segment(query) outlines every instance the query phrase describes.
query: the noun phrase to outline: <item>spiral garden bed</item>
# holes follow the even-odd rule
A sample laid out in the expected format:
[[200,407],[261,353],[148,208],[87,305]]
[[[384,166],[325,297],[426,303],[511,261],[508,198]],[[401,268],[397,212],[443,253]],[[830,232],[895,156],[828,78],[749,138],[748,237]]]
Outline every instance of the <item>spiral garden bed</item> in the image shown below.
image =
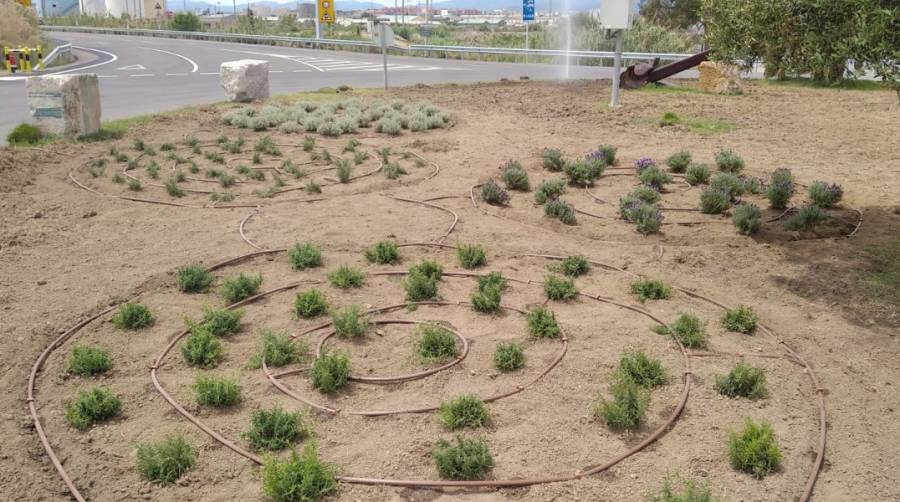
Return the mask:
[[[729,424],[738,424],[747,416],[770,419],[746,399],[715,400],[711,377],[725,373],[734,361],[745,360],[767,369],[771,400],[791,417],[778,425],[777,436],[794,438],[773,481],[765,479],[766,489],[803,501],[811,499],[825,455],[826,427],[825,395],[810,364],[762,319],[752,336],[719,329],[719,317],[734,306],[673,283],[670,299],[639,303],[630,290],[630,282],[642,278],[641,272],[594,260],[586,248],[590,271],[574,280],[578,295],[566,301],[553,301],[544,293],[546,278],[566,256],[523,250],[514,254],[495,252],[487,241],[487,263],[473,270],[460,269],[454,239],[458,224],[477,224],[483,216],[554,231],[568,227],[543,215],[531,193],[514,192],[492,207],[481,183],[462,194],[439,194],[422,200],[394,195],[392,189],[431,182],[447,171],[421,153],[403,149],[385,150],[378,134],[359,140],[317,138],[313,147],[296,134],[268,131],[241,134],[265,145],[249,158],[243,151],[228,154],[231,139],[195,138],[165,148],[170,157],[149,170],[148,144],[115,147],[69,173],[72,184],[96,194],[141,203],[172,205],[189,210],[252,208],[230,232],[238,235],[253,252],[204,266],[220,280],[241,273],[263,276],[261,291],[222,307],[246,311],[239,334],[223,340],[227,352],[217,369],[194,369],[176,354],[191,330],[181,327],[181,317],[202,318],[200,306],[222,304],[216,287],[205,293],[186,295],[172,282],[137,298],[158,316],[155,324],[128,338],[128,347],[116,347],[108,320],[116,306],[87,315],[48,346],[34,363],[27,389],[29,408],[45,450],[75,500],[97,498],[93,484],[105,474],[82,460],[61,461],[55,450],[75,448],[80,433],[67,427],[59,412],[69,396],[40,402],[44,381],[64,373],[65,354],[78,342],[106,347],[120,369],[101,380],[116,392],[129,389],[124,420],[140,406],[170,406],[176,413],[166,418],[185,421],[224,448],[205,448],[198,461],[263,464],[267,457],[250,446],[241,434],[252,409],[271,403],[306,412],[325,457],[338,466],[337,482],[351,484],[422,488],[494,489],[571,482],[601,474],[628,459],[665,463],[650,445],[698,440],[681,436],[684,421],[706,425],[704,406],[735,414]],[[325,264],[300,270],[290,267],[285,247],[270,247],[284,232],[305,243],[302,225],[284,230],[285,216],[268,212],[270,207],[292,204],[306,212],[375,196],[388,199],[410,218],[412,239],[396,238],[400,262],[384,266],[367,262],[363,253],[373,242],[320,246]],[[462,433],[484,438],[495,452],[494,470],[479,480],[439,479],[428,457],[436,438],[452,436],[431,418],[442,402],[469,393],[488,405],[493,419],[488,427]],[[639,349],[660,360],[670,377],[667,384],[653,391],[643,424],[630,432],[605,426],[588,412],[598,395],[605,395],[621,353]],[[315,391],[307,377],[309,361],[276,370],[263,357],[257,370],[246,367],[262,327],[290,333],[290,340],[307,344],[312,359],[335,347],[352,355],[349,383],[335,395]],[[642,170],[611,165],[588,183],[567,183],[565,196],[574,201],[576,231],[594,234],[615,225],[615,235],[634,230],[620,221],[625,211],[616,202],[634,188]],[[312,286],[323,290],[331,308],[360,303],[374,325],[362,337],[343,339],[325,319],[291,319],[291,296]],[[710,224],[731,225],[731,220],[697,211],[698,187],[680,177],[663,187],[658,207],[664,232]],[[838,222],[823,233],[779,230],[780,221],[793,211],[789,208],[770,209],[760,216],[763,239],[852,238],[862,223],[862,214],[852,209],[831,208],[827,217]],[[192,402],[189,383],[197,373],[235,374],[242,387],[241,405],[227,410],[207,409]],[[457,339],[459,354],[440,364],[424,364],[414,358],[415,326],[441,324]],[[407,267],[428,259],[445,268],[435,297],[423,300],[403,298]],[[711,331],[708,349],[687,349],[675,334],[654,334],[652,326],[669,326],[681,312],[696,312]],[[477,312],[470,301],[474,284],[491,272],[500,272],[509,284],[495,313]],[[555,340],[529,337],[524,317],[541,305],[556,313],[562,332]],[[514,372],[493,370],[490,356],[497,344],[509,342],[523,346],[526,366]],[[345,263],[361,269],[366,279],[359,289],[329,286],[328,273]],[[323,153],[353,162],[353,173],[334,178],[335,163],[321,161]],[[528,158],[528,175],[545,180],[555,176],[540,168],[540,159]],[[146,402],[147,383],[167,402]],[[542,410],[537,430],[527,419],[532,409]],[[61,383],[70,391],[90,382],[89,378]],[[100,168],[116,172],[126,182],[110,179]],[[397,176],[383,176],[387,165],[398,166]],[[725,449],[723,437],[703,440]],[[117,445],[116,459],[134,445]],[[234,190],[226,202],[221,199],[222,188]],[[763,205],[762,194],[743,198]],[[506,175],[486,171],[485,180]],[[162,184],[159,173],[176,182]]]

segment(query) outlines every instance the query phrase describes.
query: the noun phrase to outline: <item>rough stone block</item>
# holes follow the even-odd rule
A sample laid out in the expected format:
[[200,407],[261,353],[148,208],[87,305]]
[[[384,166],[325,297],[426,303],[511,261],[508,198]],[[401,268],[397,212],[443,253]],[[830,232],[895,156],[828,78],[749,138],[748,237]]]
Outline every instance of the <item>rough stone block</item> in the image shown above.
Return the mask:
[[26,93],[32,122],[44,132],[59,135],[77,135],[94,133],[100,129],[101,121],[101,108],[98,79],[95,74],[71,74],[65,75],[32,76],[26,79]]
[[269,98],[269,62],[262,60],[240,60],[236,61],[221,63],[220,72],[221,84],[229,101],[247,102],[257,100],[263,100]]
[[714,62],[706,61],[701,63],[698,69],[699,73],[699,87],[704,91],[722,94],[741,94],[743,90],[740,77],[740,72],[737,67]]

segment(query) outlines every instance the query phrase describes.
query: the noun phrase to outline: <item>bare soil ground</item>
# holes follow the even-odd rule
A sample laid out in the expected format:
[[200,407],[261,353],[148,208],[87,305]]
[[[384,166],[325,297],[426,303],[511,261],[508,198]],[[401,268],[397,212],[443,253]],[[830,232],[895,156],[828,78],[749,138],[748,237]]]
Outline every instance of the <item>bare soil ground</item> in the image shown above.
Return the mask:
[[[454,250],[405,246],[401,266],[370,266],[360,252],[376,241],[421,242],[440,239],[453,220],[449,212],[387,197],[434,201],[460,216],[446,243],[482,243],[489,250],[486,271],[541,282],[551,261],[523,254],[580,255],[710,296],[727,305],[750,304],[772,330],[810,362],[827,394],[828,446],[813,501],[900,500],[898,477],[900,340],[898,306],[873,299],[866,278],[873,267],[868,247],[900,236],[900,155],[896,140],[900,117],[895,96],[889,92],[816,90],[749,85],[745,96],[727,97],[698,93],[629,92],[620,111],[605,108],[609,88],[593,81],[567,84],[515,83],[397,89],[385,97],[431,102],[452,113],[452,128],[389,138],[366,130],[358,137],[371,156],[354,173],[374,173],[345,185],[332,183],[334,173],[299,147],[304,136],[240,131],[218,122],[225,105],[164,115],[134,127],[124,139],[97,143],[68,143],[0,152],[0,383],[5,390],[0,401],[0,492],[5,500],[65,500],[68,493],[37,438],[24,398],[28,373],[37,356],[56,336],[88,314],[138,295],[158,316],[154,327],[127,334],[113,327],[107,314],[51,354],[36,383],[36,403],[52,445],[80,489],[90,500],[260,500],[258,468],[194,427],[161,398],[148,377],[154,358],[183,328],[183,315],[197,317],[204,305],[221,305],[218,294],[184,295],[174,285],[174,269],[191,262],[213,263],[260,248],[282,248],[302,240],[323,247],[325,267],[303,272],[292,271],[283,253],[255,258],[216,272],[221,279],[245,272],[264,275],[263,290],[302,280],[318,280],[333,306],[358,302],[374,308],[403,302],[400,278],[370,275],[362,289],[340,290],[324,284],[328,272],[345,263],[370,271],[403,270],[423,257],[460,271]],[[671,414],[683,389],[681,356],[671,339],[651,333],[652,321],[638,313],[585,298],[570,303],[550,302],[569,338],[568,352],[559,365],[526,390],[491,404],[491,426],[469,433],[485,438],[492,448],[495,479],[566,474],[614,456],[641,441]],[[420,490],[341,484],[332,500],[642,500],[670,473],[706,480],[726,500],[758,501],[797,500],[812,469],[819,431],[815,392],[801,367],[785,359],[749,358],[768,371],[770,397],[757,401],[723,398],[713,388],[715,376],[726,373],[736,358],[694,357],[691,396],[679,420],[659,441],[604,473],[575,481],[496,491]],[[687,211],[667,212],[662,234],[643,236],[616,215],[618,199],[638,183],[633,174],[604,176],[590,192],[570,187],[565,198],[581,210],[576,227],[545,218],[532,193],[513,193],[509,207],[472,206],[469,188],[497,175],[505,160],[521,160],[534,185],[558,175],[541,169],[541,149],[555,146],[574,158],[601,144],[615,144],[622,167],[645,155],[660,160],[683,148],[710,165],[717,150],[730,147],[747,160],[746,174],[763,177],[778,167],[791,167],[800,183],[824,180],[844,185],[844,204],[817,233],[792,234],[773,221],[753,238],[738,235],[729,219]],[[461,364],[422,380],[387,386],[353,384],[332,399],[312,391],[304,373],[283,379],[295,391],[342,410],[430,406],[464,391],[485,396],[526,384],[557,356],[560,342],[529,340],[521,314],[482,315],[464,306],[425,307],[379,317],[448,322],[471,342],[471,353]],[[373,418],[311,414],[320,454],[346,476],[437,479],[430,453],[437,439],[454,437],[426,413]],[[300,288],[277,293],[246,308],[243,333],[226,341],[226,358],[214,372],[240,379],[244,400],[234,409],[214,412],[195,405],[190,387],[197,373],[174,351],[160,368],[160,380],[176,400],[230,440],[249,448],[241,436],[253,410],[279,402],[289,409],[307,409],[271,386],[262,372],[245,367],[263,326],[298,334],[319,321],[296,321],[289,311]],[[662,360],[674,378],[653,394],[646,425],[630,434],[611,430],[591,417],[591,402],[606,389],[622,351],[636,348]],[[233,169],[251,154],[226,155],[224,168],[180,143],[193,134],[209,152],[221,134],[247,137],[244,153],[265,133],[281,145],[283,157],[265,156],[266,180],[235,185],[235,208],[211,209],[206,192],[223,190],[205,178],[206,168]],[[760,481],[732,470],[728,464],[725,436],[747,417],[772,422],[784,453],[784,469]],[[351,352],[356,374],[386,375],[417,371],[412,327],[397,324],[367,335],[362,342],[328,342]],[[199,451],[198,466],[177,484],[161,487],[142,482],[134,468],[134,446],[182,432]],[[183,186],[195,191],[175,200],[162,187],[174,164],[159,151],[160,180],[147,175],[148,155],[129,174],[142,180],[140,193],[110,179],[124,168],[107,154],[112,145],[133,158],[135,137],[155,148],[168,141],[200,168]],[[719,326],[720,309],[678,292],[670,299],[643,307],[667,322],[688,311],[707,321],[713,352],[778,354],[781,346],[769,336],[728,333]],[[99,382],[122,396],[124,416],[81,433],[66,425],[63,408],[78,390]],[[100,344],[111,352],[115,369],[95,382],[65,374],[66,358],[74,343]],[[263,199],[252,192],[273,187],[272,174],[288,157],[324,186],[322,195],[294,191]],[[626,274],[597,267],[576,282],[581,291],[635,305]],[[732,131],[703,137],[683,127],[661,128],[655,125],[663,111],[728,122]],[[491,356],[498,341],[523,342],[528,363],[522,371],[503,375],[491,367]],[[503,303],[523,309],[545,301],[540,285],[513,283]],[[666,208],[696,207],[700,189],[673,182],[661,203]],[[442,299],[467,302],[475,284],[472,279],[447,277],[439,285]],[[389,181],[379,171],[378,150],[388,145],[408,175]],[[832,238],[854,227],[853,207],[863,212],[862,229],[851,239]],[[102,194],[161,200],[195,207],[166,206],[107,197]],[[86,169],[98,157],[110,160],[96,179]],[[337,154],[349,137],[317,140]],[[411,152],[430,161],[421,167],[401,152]],[[69,178],[70,172],[95,193],[79,188]],[[303,99],[341,99],[346,96],[317,95]],[[287,175],[285,188],[304,186]],[[762,197],[747,196],[764,208]]]

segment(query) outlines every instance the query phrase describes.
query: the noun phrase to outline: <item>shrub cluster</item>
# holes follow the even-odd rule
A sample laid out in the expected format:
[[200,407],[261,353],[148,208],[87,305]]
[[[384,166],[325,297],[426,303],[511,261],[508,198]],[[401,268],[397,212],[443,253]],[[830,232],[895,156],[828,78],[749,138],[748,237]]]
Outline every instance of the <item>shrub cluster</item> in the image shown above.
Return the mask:
[[722,325],[726,330],[740,333],[749,334],[756,330],[758,320],[758,316],[751,308],[743,305],[740,305],[733,309],[728,309],[722,319]]
[[475,396],[468,394],[462,394],[448,401],[442,402],[437,412],[438,421],[447,428],[453,430],[466,427],[479,427],[487,424],[490,419],[489,413],[487,408],[483,402]]
[[444,362],[457,356],[459,352],[456,337],[448,330],[436,324],[429,324],[420,326],[416,351],[420,360],[427,364]]
[[525,354],[520,344],[512,343],[499,343],[493,355],[493,363],[495,368],[503,372],[510,372],[522,368],[525,363]]
[[548,201],[544,208],[545,215],[559,220],[566,225],[573,225],[577,224],[577,220],[574,207],[570,204],[558,198]]
[[820,181],[814,181],[809,187],[808,192],[811,202],[816,205],[825,208],[829,208],[834,206],[839,203],[843,196],[843,190],[841,186],[837,184],[830,184]]
[[152,325],[155,321],[155,317],[146,306],[138,302],[127,302],[119,306],[119,307],[111,319],[112,323],[119,329],[125,329],[134,330],[144,328]]
[[686,170],[685,178],[688,183],[693,186],[706,183],[709,181],[711,174],[709,167],[705,164],[697,164],[691,163]]
[[341,388],[345,386],[348,381],[350,372],[350,362],[349,358],[345,353],[339,352],[325,352],[318,356],[314,361],[310,370],[310,375],[313,388],[317,389],[321,392],[327,394],[332,394]]
[[697,349],[703,349],[707,347],[708,341],[705,325],[697,316],[691,314],[683,313],[672,323],[658,331],[664,334],[670,334],[683,345],[688,348]]
[[256,294],[263,281],[262,275],[250,276],[240,273],[238,277],[226,279],[223,282],[221,289],[221,294],[223,298],[229,305],[243,300]]
[[370,319],[362,305],[352,304],[332,312],[332,321],[334,329],[337,335],[344,337],[355,337],[362,336],[368,329],[371,323]]
[[262,469],[262,482],[264,494],[271,500],[275,502],[309,502],[321,499],[336,490],[337,486],[335,475],[337,467],[323,462],[319,459],[314,443],[306,444],[302,454],[298,455],[296,451],[292,451],[290,456],[285,461],[273,456],[266,459]]
[[679,173],[684,173],[692,161],[692,155],[687,151],[679,151],[667,158],[665,162],[670,168],[672,172]]
[[759,207],[753,204],[745,203],[737,206],[734,210],[732,216],[732,220],[735,226],[741,234],[748,235],[756,233],[762,227],[762,221],[761,219],[762,213]]
[[711,189],[718,189],[728,194],[730,200],[734,200],[746,192],[743,180],[736,175],[730,173],[724,172],[717,174],[711,178],[709,184]]
[[598,150],[603,156],[605,160],[605,164],[609,166],[613,166],[617,164],[617,148],[611,145],[606,144],[598,146]]
[[492,272],[487,275],[479,278],[477,288],[471,298],[474,309],[479,312],[488,313],[498,313],[501,309],[501,300],[502,294],[507,286],[507,282],[499,272]]
[[257,344],[257,353],[252,357],[250,366],[255,367],[260,367],[264,359],[267,366],[274,367],[279,367],[298,362],[308,353],[308,347],[301,341],[294,342],[287,333],[277,332],[270,329],[262,329]]
[[278,404],[270,409],[257,410],[252,413],[250,428],[242,435],[256,450],[264,450],[275,451],[283,449],[291,445],[295,442],[309,436],[310,430],[303,415],[299,412],[289,412],[282,409]]
[[531,336],[538,338],[556,338],[560,336],[561,331],[555,317],[554,313],[546,307],[541,306],[529,311],[527,318],[528,329]]
[[730,397],[746,397],[754,400],[764,397],[767,393],[765,371],[761,368],[751,366],[740,360],[727,375],[717,377],[715,384],[716,390],[721,394]]
[[[215,336],[228,336],[240,332],[241,328],[241,320],[245,312],[240,309],[235,309],[204,307],[202,320],[200,324],[211,334]],[[196,324],[186,318],[186,322],[190,328]]]
[[629,195],[631,197],[642,201],[648,204],[655,204],[661,199],[661,195],[657,187],[650,185],[642,184],[634,189]]
[[365,274],[359,269],[345,265],[341,265],[338,269],[328,274],[328,281],[334,286],[341,289],[358,288],[362,287],[365,279]]
[[106,372],[112,367],[112,361],[106,350],[99,347],[84,345],[75,345],[70,355],[68,365],[67,372],[74,375],[85,376],[91,376]]
[[627,378],[617,378],[609,388],[612,395],[611,400],[601,395],[594,405],[593,413],[596,418],[611,427],[626,429],[632,429],[638,427],[643,421],[650,399],[650,394],[648,390],[638,385],[634,380]]
[[620,199],[619,208],[619,212],[623,219],[634,224],[639,232],[645,235],[652,233],[658,232],[661,227],[664,218],[661,212],[655,204],[650,204],[639,199],[629,195]]
[[648,389],[666,384],[669,379],[668,373],[662,365],[661,361],[649,358],[644,352],[636,351],[622,353],[620,359],[619,366],[616,371],[614,378],[618,380],[625,379],[630,379],[640,386]]
[[731,464],[734,469],[752,474],[755,478],[762,478],[778,469],[781,464],[782,455],[772,428],[770,424],[763,422],[757,424],[748,418],[741,432],[732,430],[729,435],[728,444],[729,456]]
[[455,480],[475,480],[483,478],[493,467],[494,463],[486,442],[481,439],[477,439],[457,437],[455,444],[442,440],[438,442],[433,454],[439,475],[443,478]]
[[486,254],[485,250],[482,246],[474,244],[459,244],[457,250],[457,255],[462,266],[467,269],[472,269],[480,267],[486,264]]
[[528,191],[530,188],[530,183],[527,173],[518,161],[509,160],[505,165],[502,172],[502,178],[508,190]]
[[766,195],[772,208],[777,209],[785,209],[790,199],[793,195],[795,191],[793,175],[789,169],[785,168],[779,168],[772,173],[769,184],[766,190]]
[[317,317],[328,312],[328,305],[326,297],[320,290],[313,288],[297,295],[294,302],[294,314],[298,317],[307,319]]
[[288,250],[288,255],[289,261],[293,269],[298,270],[304,270],[310,268],[318,267],[322,265],[322,254],[320,249],[316,246],[310,243],[297,243]]
[[565,192],[565,181],[561,179],[544,180],[538,187],[535,192],[535,201],[539,204],[543,204],[556,199]]
[[204,368],[212,368],[218,365],[224,354],[224,350],[221,342],[206,329],[201,324],[191,328],[191,333],[184,341],[180,349],[183,357],[189,365]]
[[545,293],[550,300],[563,301],[571,301],[577,297],[578,291],[572,279],[560,277],[549,273],[545,278],[544,287]]
[[152,482],[162,484],[173,483],[194,467],[196,460],[196,454],[190,444],[180,435],[175,435],[168,437],[160,443],[152,444],[139,444],[137,448],[137,469],[141,476]]
[[379,264],[391,264],[399,261],[400,255],[398,246],[395,241],[387,240],[377,242],[372,248],[365,250],[365,256],[368,261]]
[[584,256],[578,255],[574,256],[569,256],[565,258],[560,262],[559,266],[555,268],[564,275],[570,277],[578,277],[587,273],[590,269],[590,265],[588,261]]
[[577,186],[593,186],[595,181],[601,176],[604,170],[604,164],[595,160],[591,161],[587,160],[571,160],[565,162],[563,169],[564,173],[568,178],[570,184]]
[[220,408],[232,406],[240,400],[240,387],[237,381],[220,377],[202,375],[197,377],[193,386],[196,402],[201,405],[216,407]]
[[635,294],[642,303],[648,300],[657,300],[668,299],[671,295],[671,288],[660,280],[642,278],[631,283],[630,287],[633,294]]
[[731,198],[729,193],[723,190],[711,186],[701,191],[700,202],[700,208],[703,213],[708,214],[721,214],[728,210],[731,206]]
[[662,190],[666,184],[671,183],[673,179],[672,176],[664,172],[658,167],[654,165],[641,170],[639,174],[639,180],[645,185],[653,188],[657,190]]
[[481,199],[488,204],[501,206],[506,205],[509,201],[509,193],[492,179],[491,179],[481,186]]
[[794,231],[809,231],[813,229],[827,218],[826,212],[818,206],[814,205],[807,205],[801,207],[789,218],[785,221],[784,226],[786,229]]
[[716,164],[720,172],[726,172],[735,174],[739,174],[743,169],[745,165],[744,160],[732,150],[726,149],[717,152],[715,157]]
[[77,398],[66,406],[65,415],[67,422],[76,429],[85,430],[96,422],[109,420],[119,414],[121,409],[121,400],[108,389],[98,387],[87,391],[80,391]]
[[565,164],[565,160],[562,151],[558,149],[552,149],[548,148],[543,150],[542,157],[543,167],[552,172],[557,172],[562,171]]

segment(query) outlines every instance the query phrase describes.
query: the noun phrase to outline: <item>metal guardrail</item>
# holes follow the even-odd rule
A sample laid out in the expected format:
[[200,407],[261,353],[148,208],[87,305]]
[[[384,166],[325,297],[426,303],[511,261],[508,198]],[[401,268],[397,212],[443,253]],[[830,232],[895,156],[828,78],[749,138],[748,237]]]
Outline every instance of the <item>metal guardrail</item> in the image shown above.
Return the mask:
[[[374,50],[378,49],[374,42],[353,40],[321,39],[296,37],[212,32],[194,32],[166,30],[60,26],[42,26],[43,30],[53,31],[95,33],[206,40],[275,45],[306,46],[310,47],[325,46],[336,46],[359,47]],[[616,53],[608,51],[597,51],[538,49],[426,45],[410,45],[402,47],[394,45],[392,49],[408,52],[466,53],[472,54],[588,58],[613,58]],[[693,54],[623,52],[622,57],[627,60],[642,60],[656,58],[663,60],[676,60],[688,57]]]
[[71,53],[72,43],[65,43],[55,46],[53,50],[45,57],[43,59],[36,69],[40,70],[44,69],[58,57],[62,55]]

